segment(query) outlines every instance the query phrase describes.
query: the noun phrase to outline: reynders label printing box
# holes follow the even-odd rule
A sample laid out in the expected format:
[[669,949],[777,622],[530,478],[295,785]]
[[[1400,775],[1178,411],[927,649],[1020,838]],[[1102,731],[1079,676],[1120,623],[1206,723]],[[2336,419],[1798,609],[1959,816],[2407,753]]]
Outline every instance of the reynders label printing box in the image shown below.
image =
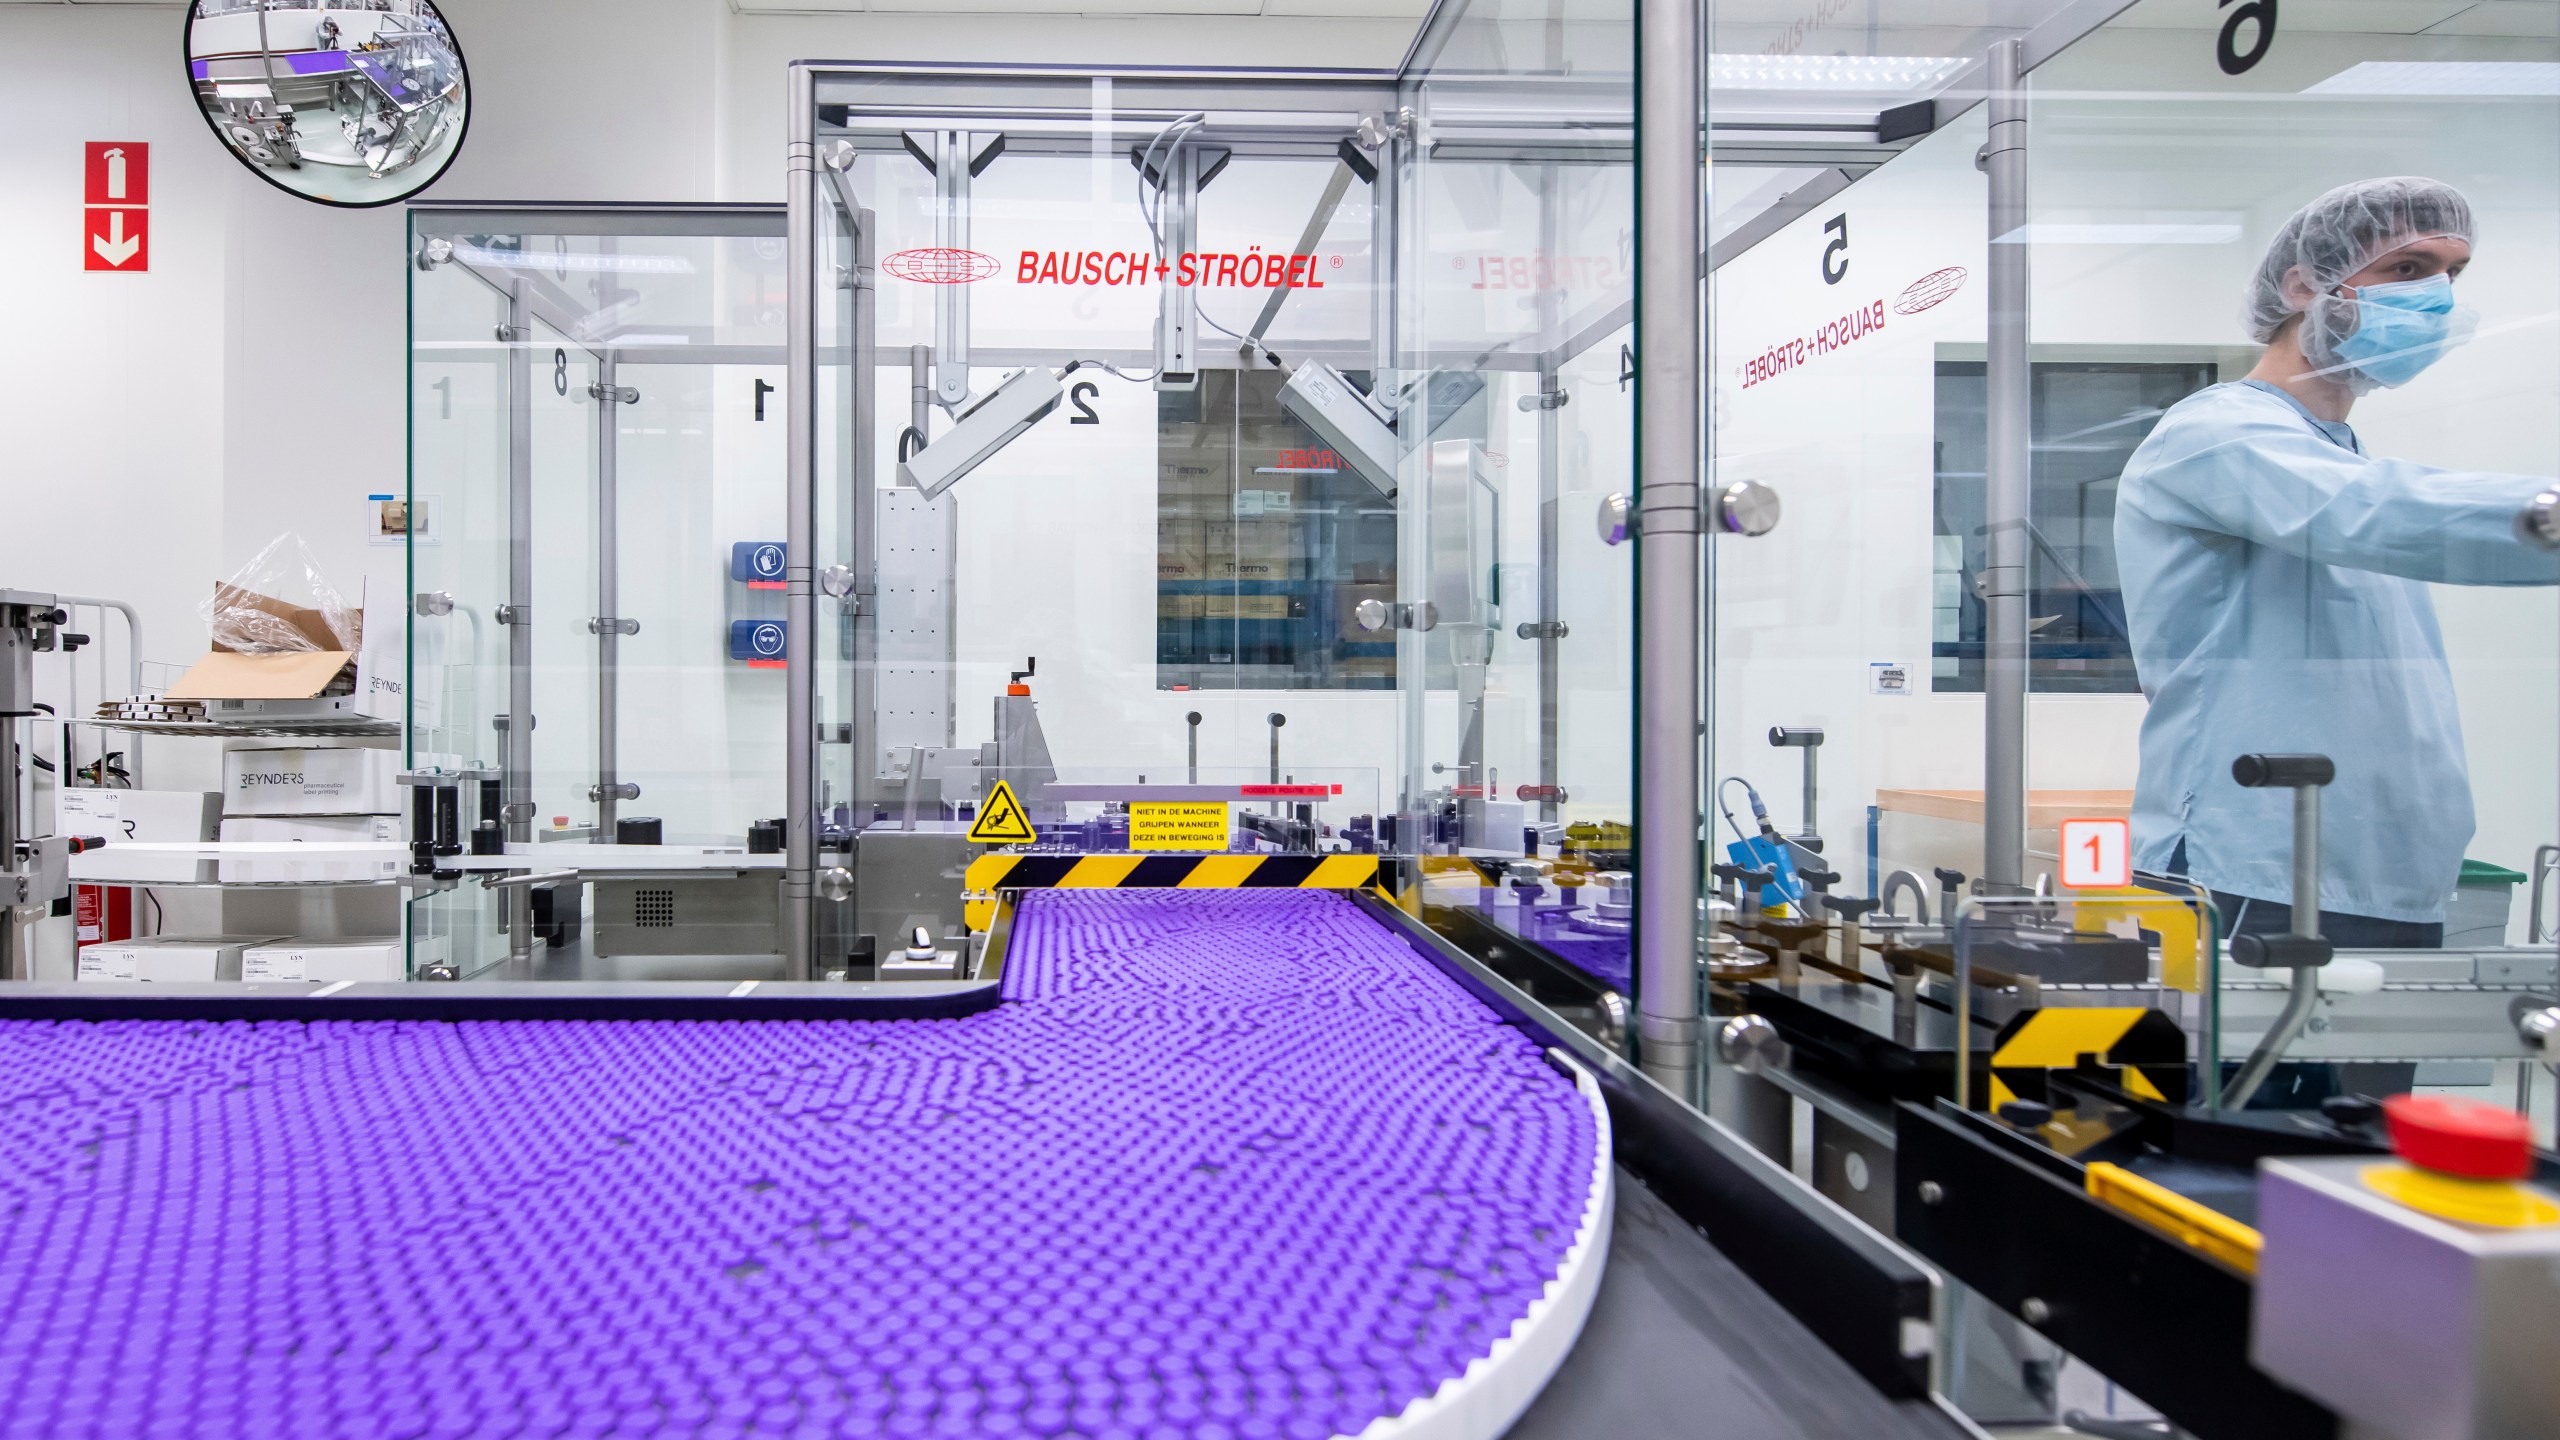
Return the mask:
[[[382,880],[396,877],[407,865],[406,855],[388,853],[378,856],[354,856],[267,854],[223,857],[218,868],[222,883],[267,883]],[[354,844],[400,844],[403,824],[397,816],[355,816],[225,818],[220,828],[222,842]]]
[[313,982],[365,982],[405,980],[404,946],[396,937],[383,939],[295,940],[249,947],[242,954],[240,977],[245,981]]
[[401,758],[396,749],[283,747],[233,749],[224,755],[224,813],[228,816],[337,816],[398,815],[404,798],[396,782]]
[[270,943],[276,936],[162,936],[92,944],[80,950],[76,977],[82,981],[132,981],[170,983],[208,982],[239,979],[243,952],[250,946]]
[[212,857],[141,855],[118,847],[134,843],[203,843],[215,839],[223,802],[220,792],[132,790],[77,788],[59,791],[56,834],[104,837],[109,847],[70,857],[69,876],[76,881],[151,883],[204,883],[214,880]]

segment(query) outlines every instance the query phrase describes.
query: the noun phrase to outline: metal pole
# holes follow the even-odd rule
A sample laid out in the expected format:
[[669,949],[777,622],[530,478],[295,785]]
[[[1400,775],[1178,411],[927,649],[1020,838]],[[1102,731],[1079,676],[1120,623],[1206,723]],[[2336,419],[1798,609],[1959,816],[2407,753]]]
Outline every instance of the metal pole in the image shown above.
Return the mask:
[[1801,794],[1801,834],[1807,837],[1818,836],[1818,766],[1819,746],[1808,746],[1803,749],[1803,760]]
[[[0,716],[0,873],[17,867],[16,847],[21,839],[21,785],[23,780],[18,743],[19,716]],[[15,905],[0,904],[0,980],[33,980],[33,946],[20,944],[21,928]],[[0,653],[0,663],[9,663],[7,655]]]
[[788,289],[786,346],[787,488],[786,621],[787,729],[785,870],[779,891],[786,978],[805,981],[814,977],[814,916],[816,739],[812,633],[816,624],[811,559],[815,533],[816,337],[817,307],[817,167],[814,138],[816,119],[813,72],[803,64],[790,69],[786,186]]
[[[873,212],[864,208],[852,214],[851,377],[848,453],[850,476],[848,536],[855,582],[849,604],[852,650],[846,735],[853,792],[848,798],[857,816],[867,816],[878,785],[879,769],[874,757],[878,739],[876,718],[878,575],[876,530],[879,506],[876,486],[877,360],[876,220]],[[911,758],[907,800],[912,808],[915,763]]]
[[1693,0],[1639,0],[1637,43],[1637,316],[1638,708],[1635,860],[1637,889],[1636,960],[1639,1057],[1645,1071],[1686,1100],[1692,1096],[1699,1048],[1695,964],[1698,897],[1701,591],[1701,360],[1704,320],[1699,277],[1702,107],[1698,9]]
[[[1539,820],[1551,822],[1559,817],[1561,660],[1561,522],[1560,429],[1556,401],[1560,383],[1553,360],[1544,360],[1538,373],[1540,407],[1537,413],[1539,464],[1538,609],[1537,665],[1539,706],[1538,756]],[[1556,188],[1561,182],[1562,168],[1551,164],[1541,169],[1541,248],[1548,257],[1562,253]],[[1561,287],[1552,284],[1537,292],[1541,347],[1544,354],[1553,355],[1561,322]]]
[[597,787],[597,838],[604,841],[614,836],[620,795],[618,777],[618,642],[621,634],[618,589],[618,368],[614,353],[608,350],[599,359],[596,395],[598,415],[598,578]]
[[258,0],[258,22],[260,57],[265,80],[269,89],[269,99],[272,105],[277,99],[273,92],[275,75],[269,38],[267,12],[273,0]]
[[[528,282],[518,278],[509,289],[509,603],[502,617],[508,632],[508,718],[502,777],[506,838],[511,843],[530,844],[534,804],[530,792],[533,755],[532,603],[533,599],[532,352]],[[531,896],[528,888],[514,887],[506,897],[510,960],[529,961],[532,954]]]
[[2297,937],[2316,938],[2320,935],[2320,845],[2321,785],[2305,784],[2294,786],[2294,799],[2290,931]]
[[2027,811],[2025,772],[2029,676],[2028,593],[2032,386],[2029,351],[2029,254],[2023,230],[2028,220],[2027,121],[2020,40],[2010,37],[1990,47],[1989,139],[1981,154],[1989,180],[1985,608],[1985,800],[1983,880],[1988,893],[2015,892],[2023,886]]

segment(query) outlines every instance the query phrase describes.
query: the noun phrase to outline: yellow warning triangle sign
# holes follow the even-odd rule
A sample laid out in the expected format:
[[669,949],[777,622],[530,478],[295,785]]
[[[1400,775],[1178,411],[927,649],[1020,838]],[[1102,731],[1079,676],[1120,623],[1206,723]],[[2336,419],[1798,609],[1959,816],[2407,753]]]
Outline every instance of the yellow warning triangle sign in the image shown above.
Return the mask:
[[966,838],[971,843],[1001,844],[1028,843],[1036,840],[1036,833],[1008,782],[998,781],[979,809]]

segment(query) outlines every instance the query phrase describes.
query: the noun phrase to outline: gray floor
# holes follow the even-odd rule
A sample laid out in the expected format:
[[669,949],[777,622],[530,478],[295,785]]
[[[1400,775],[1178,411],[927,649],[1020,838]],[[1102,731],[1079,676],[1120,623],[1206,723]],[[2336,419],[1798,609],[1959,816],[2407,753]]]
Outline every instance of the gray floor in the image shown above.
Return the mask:
[[1627,1172],[1621,1168],[1607,1270],[1583,1335],[1550,1384],[1510,1432],[1512,1440],[1587,1440],[1597,1437],[1712,1436],[1719,1440],[1847,1440],[1851,1437],[1954,1439],[1966,1431],[1931,1405],[1887,1400]]

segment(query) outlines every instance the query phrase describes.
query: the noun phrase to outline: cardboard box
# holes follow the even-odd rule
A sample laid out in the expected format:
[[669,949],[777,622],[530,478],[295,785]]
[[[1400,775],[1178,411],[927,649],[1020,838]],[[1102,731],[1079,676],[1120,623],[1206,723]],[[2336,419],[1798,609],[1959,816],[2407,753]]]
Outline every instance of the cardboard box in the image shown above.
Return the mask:
[[104,837],[108,847],[70,857],[69,874],[73,880],[109,883],[206,883],[214,880],[212,857],[139,855],[119,847],[133,843],[203,843],[215,839],[223,802],[221,792],[90,789],[75,788],[58,792],[56,834]]
[[397,782],[402,760],[398,750],[351,747],[265,747],[232,749],[224,754],[224,815],[233,816],[399,815],[406,797]]
[[277,937],[259,936],[162,936],[92,944],[80,950],[77,971],[79,981],[133,981],[167,983],[209,982],[240,979],[242,953],[250,946],[268,944]]
[[318,982],[322,983],[400,981],[407,977],[403,942],[396,938],[379,939],[289,940],[244,949],[241,960],[240,978],[246,981]]
[[267,654],[239,654],[219,644],[163,693],[167,699],[306,699],[320,697],[356,657],[356,649],[344,648],[320,612],[225,584],[215,586],[215,606],[254,609],[276,617],[315,646],[309,651]]
[[[397,877],[407,865],[406,855],[303,857],[273,854],[221,858],[218,876],[223,883],[261,883],[383,880]],[[331,817],[225,818],[219,836],[224,843],[401,843],[403,824],[398,816],[337,816]]]

